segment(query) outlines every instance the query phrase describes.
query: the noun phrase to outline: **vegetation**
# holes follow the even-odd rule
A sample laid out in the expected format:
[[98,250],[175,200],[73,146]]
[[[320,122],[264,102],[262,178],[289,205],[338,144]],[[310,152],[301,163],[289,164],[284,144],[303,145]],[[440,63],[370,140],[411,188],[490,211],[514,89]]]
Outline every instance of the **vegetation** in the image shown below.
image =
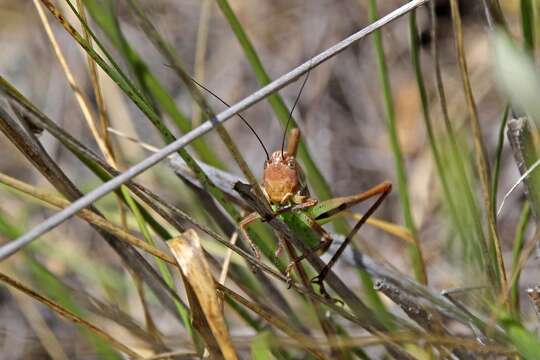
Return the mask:
[[[92,0],[33,0],[2,10],[6,18],[24,19],[25,29],[5,27],[21,41],[6,44],[0,67],[0,127],[5,157],[0,168],[0,280],[1,352],[8,358],[182,359],[186,358],[265,359],[320,359],[537,358],[540,342],[535,332],[540,312],[540,287],[535,256],[539,236],[540,180],[538,140],[540,77],[535,65],[540,6],[531,0],[469,2],[454,0],[291,2]],[[309,239],[291,216],[275,216],[259,186],[265,157],[282,147],[291,129],[302,129],[296,155],[318,207],[302,212],[320,221],[335,241],[326,254],[310,252]],[[92,204],[36,239],[27,232],[82,197]],[[93,192],[152,153],[162,154],[162,163],[146,167],[98,200]],[[325,278],[326,295],[313,281],[343,242],[351,242]],[[350,211],[346,197],[375,187],[382,203],[369,199]],[[242,233],[240,223],[253,210],[261,217]],[[190,138],[191,142],[166,153],[158,148]],[[383,179],[393,182],[393,193],[385,199],[387,188]],[[297,263],[289,261],[304,254],[306,259]]]

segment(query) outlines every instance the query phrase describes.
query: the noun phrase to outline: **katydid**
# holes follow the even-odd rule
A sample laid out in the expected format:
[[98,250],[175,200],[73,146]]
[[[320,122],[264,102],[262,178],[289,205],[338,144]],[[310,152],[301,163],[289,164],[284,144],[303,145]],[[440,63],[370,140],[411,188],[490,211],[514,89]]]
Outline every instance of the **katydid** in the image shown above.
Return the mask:
[[[301,168],[295,158],[300,140],[300,131],[296,128],[291,130],[286,151],[284,148],[287,129],[296,105],[309,76],[308,72],[289,115],[282,141],[281,149],[268,156],[268,152],[265,147],[267,157],[264,166],[261,189],[275,216],[284,222],[294,234],[304,240],[313,253],[321,255],[328,250],[333,240],[332,236],[321,226],[353,206],[377,195],[376,200],[355,225],[331,259],[316,277],[310,281],[319,285],[321,294],[328,296],[323,283],[326,275],[339,258],[352,238],[359,229],[376,210],[390,192],[392,187],[391,182],[385,181],[364,192],[350,196],[334,198],[320,202],[311,197]],[[246,229],[249,224],[258,219],[269,220],[264,218],[257,212],[253,212],[245,217],[239,224],[240,232],[250,245],[256,257],[260,257],[259,251],[254,243],[250,238]],[[305,253],[292,259],[286,268],[286,277],[291,281],[291,272],[296,263],[307,257]],[[282,246],[280,237],[280,241],[276,255],[278,255]],[[234,189],[241,190],[236,185]]]
[[[315,199],[311,198],[300,167],[295,158],[297,148],[299,141],[300,133],[298,129],[293,129],[289,138],[287,150],[275,151],[265,163],[261,188],[276,217],[285,222],[293,233],[303,239],[312,250],[320,255],[328,250],[333,240],[332,236],[321,226],[353,206],[375,196],[378,196],[376,200],[356,224],[339,248],[325,267],[312,281],[319,285],[321,294],[327,295],[323,284],[325,276],[339,258],[352,238],[360,228],[375,211],[390,192],[392,186],[390,182],[385,181],[364,192],[351,196],[335,198],[320,202]],[[241,234],[248,241],[254,252],[256,257],[260,257],[259,251],[247,233],[246,228],[252,222],[259,219],[266,220],[258,212],[253,212],[245,217],[239,224]],[[286,269],[286,274],[289,279],[294,265],[305,258],[307,254],[303,254],[291,260]],[[282,245],[278,243],[278,253]]]
[[[295,158],[300,140],[300,131],[296,128],[291,130],[286,151],[284,148],[288,125],[310,73],[308,71],[290,113],[285,129],[280,150],[274,152],[270,155],[261,139],[251,125],[239,113],[238,115],[254,134],[264,150],[266,155],[262,184],[259,185],[267,203],[269,203],[272,212],[271,216],[276,217],[285,222],[292,232],[306,242],[311,252],[321,255],[328,250],[333,241],[332,237],[322,226],[353,206],[373,197],[378,196],[376,200],[356,224],[328,263],[312,281],[319,285],[321,294],[328,296],[323,283],[326,275],[339,258],[352,238],[360,228],[376,210],[390,192],[392,186],[389,181],[385,181],[364,192],[351,196],[334,198],[320,202],[311,197],[301,168]],[[256,257],[260,259],[260,253],[257,247],[248,234],[247,226],[257,219],[268,220],[268,215],[252,212],[239,222],[240,233],[251,247]],[[286,277],[291,281],[291,272],[295,264],[307,257],[305,253],[291,260],[286,269]],[[242,196],[246,196],[245,184],[238,182],[234,188]],[[192,78],[194,83],[210,93],[227,106],[229,105],[215,94]],[[278,255],[283,245],[280,241],[276,255]]]

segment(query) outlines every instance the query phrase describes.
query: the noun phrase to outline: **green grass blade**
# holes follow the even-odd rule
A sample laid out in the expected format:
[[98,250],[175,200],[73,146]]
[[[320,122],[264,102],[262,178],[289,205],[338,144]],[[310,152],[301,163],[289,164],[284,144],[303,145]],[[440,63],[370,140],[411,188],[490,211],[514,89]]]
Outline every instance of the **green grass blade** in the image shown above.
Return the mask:
[[538,354],[540,354],[540,342],[536,335],[524,328],[521,323],[507,315],[503,315],[499,318],[499,322],[507,332],[510,339],[517,349],[520,354],[527,360],[533,360],[538,358]]
[[540,77],[537,71],[531,53],[519,48],[509,36],[500,31],[493,36],[494,58],[495,68],[499,87],[511,101],[512,106],[523,111],[534,120],[538,127],[540,123],[540,103],[538,100],[538,94],[540,94]]
[[450,117],[441,67],[440,54],[439,56],[438,25],[435,3],[431,3],[430,7],[431,25],[432,29],[431,33],[433,42],[432,49],[432,54],[435,64],[434,68],[437,92],[445,127],[445,134],[441,139],[444,145],[443,158],[447,157],[444,163],[448,165],[447,175],[452,187],[460,189],[456,193],[456,204],[463,204],[463,211],[457,212],[460,216],[459,220],[463,229],[467,230],[467,234],[460,239],[465,250],[472,249],[472,251],[464,251],[464,259],[469,260],[477,265],[481,269],[485,268],[485,260],[481,248],[482,244],[486,244],[484,232],[472,183],[467,170],[469,167],[465,159],[469,158],[467,151],[468,145],[463,141],[459,141]]
[[499,130],[498,135],[498,139],[496,151],[496,154],[493,172],[491,194],[491,198],[492,210],[495,221],[497,218],[497,193],[500,173],[501,161],[502,154],[504,143],[504,134],[509,114],[510,106],[506,105],[501,118]]
[[416,11],[412,11],[409,15],[409,35],[411,51],[411,59],[419,92],[424,123],[427,133],[429,142],[439,178],[442,186],[445,202],[448,206],[450,215],[457,226],[457,230],[462,238],[466,238],[466,231],[462,226],[459,220],[458,212],[455,201],[451,194],[446,172],[434,132],[430,112],[427,93],[423,76],[420,58],[420,51],[418,41],[418,33],[416,21]]
[[114,338],[108,333],[100,329],[83,318],[73,311],[59,303],[36,292],[12,278],[0,272],[0,278],[1,282],[14,288],[35,300],[50,308],[54,313],[80,326],[83,332],[87,333],[90,340],[96,349],[96,352],[103,358],[109,360],[123,359],[112,347],[109,350],[109,346],[114,346],[119,350],[133,357],[139,357],[139,355]]
[[[27,256],[25,263],[30,271],[32,277],[35,283],[40,284],[40,287],[44,292],[49,297],[65,307],[80,317],[86,316],[86,312],[79,308],[75,302],[71,298],[71,294],[64,286],[62,282],[58,281],[55,275],[53,274],[41,264],[32,258]],[[108,360],[120,360],[122,357],[111,347],[101,339],[85,329],[81,328],[81,332],[87,337],[95,348],[99,357]]]
[[514,317],[519,319],[520,315],[520,303],[519,284],[520,274],[522,269],[517,268],[524,247],[525,239],[525,234],[530,218],[531,213],[529,204],[525,203],[522,210],[516,230],[516,233],[514,239],[512,253],[512,275],[513,283],[511,284],[510,295],[511,310]]
[[358,272],[361,279],[364,290],[366,294],[366,303],[373,309],[375,314],[377,315],[377,319],[383,324],[386,329],[390,330],[394,330],[394,319],[393,315],[389,312],[378,293],[379,292],[374,291],[374,283],[372,278],[367,272],[362,269],[358,269]]
[[465,56],[462,22],[459,7],[457,0],[450,0],[455,45],[462,85],[465,96],[473,138],[476,168],[480,181],[484,210],[487,220],[487,231],[489,243],[485,245],[489,279],[493,288],[500,292],[508,288],[505,266],[501,246],[501,242],[496,227],[494,216],[492,212],[490,171],[480,124],[477,107],[472,89],[467,63]]
[[534,54],[535,44],[535,23],[533,7],[533,1],[529,0],[520,0],[521,20],[522,30],[524,41],[524,48],[532,54]]
[[[390,138],[391,149],[393,154],[397,180],[397,184],[399,196],[405,223],[415,240],[418,241],[416,225],[415,225],[411,210],[409,192],[407,186],[407,179],[403,157],[397,133],[396,118],[388,70],[385,58],[380,31],[374,31],[373,36],[374,45],[376,52],[376,58],[378,66],[379,79],[384,99],[385,118]],[[416,245],[409,245],[409,251],[414,272],[416,279],[423,283],[427,283],[427,276],[420,248],[417,242]],[[376,21],[378,18],[376,0],[370,0],[369,16],[371,21]]]

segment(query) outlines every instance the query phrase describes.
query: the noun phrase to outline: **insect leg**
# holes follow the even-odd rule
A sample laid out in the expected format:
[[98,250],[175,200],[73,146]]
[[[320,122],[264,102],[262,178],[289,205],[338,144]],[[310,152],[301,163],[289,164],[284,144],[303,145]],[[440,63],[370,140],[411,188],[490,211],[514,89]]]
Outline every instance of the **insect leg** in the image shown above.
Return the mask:
[[[284,214],[284,213],[302,210],[311,207],[317,204],[319,202],[315,199],[309,198],[305,200],[302,203],[294,205],[289,205],[280,209],[276,211],[272,214],[271,218],[275,218],[276,216]],[[268,221],[272,219],[269,219],[265,218],[263,221]]]
[[379,195],[377,199],[368,210],[361,218],[344,240],[340,247],[327,264],[316,277],[312,279],[312,282],[318,284],[322,295],[326,294],[324,287],[323,282],[327,274],[332,267],[342,254],[348,244],[361,227],[376,210],[390,192],[392,185],[388,182],[384,182],[356,196],[358,198],[367,199],[377,195]]
[[247,226],[252,222],[256,220],[261,218],[261,217],[258,213],[254,212],[248,215],[239,222],[239,228],[241,233],[244,238],[249,244],[254,254],[257,259],[260,259],[260,252],[258,248],[253,241],[249,235],[247,231]]
[[287,153],[291,156],[296,156],[297,151],[299,143],[300,143],[300,131],[298,128],[295,128],[291,129],[290,134],[288,140],[287,149]]
[[306,214],[304,217],[308,224],[313,230],[321,235],[321,241],[315,248],[311,249],[308,253],[304,253],[301,255],[291,260],[291,262],[287,265],[286,270],[286,275],[289,282],[291,278],[291,273],[293,268],[296,264],[304,259],[311,254],[315,253],[320,252],[321,254],[327,251],[333,241],[332,236],[318,223],[311,217]]

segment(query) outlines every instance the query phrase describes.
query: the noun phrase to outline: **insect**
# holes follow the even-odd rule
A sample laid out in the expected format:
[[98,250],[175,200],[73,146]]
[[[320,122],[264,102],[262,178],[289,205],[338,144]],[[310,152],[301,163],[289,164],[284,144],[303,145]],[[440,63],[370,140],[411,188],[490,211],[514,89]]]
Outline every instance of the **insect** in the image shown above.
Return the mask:
[[[322,226],[353,206],[373,197],[377,197],[377,199],[355,225],[331,259],[319,274],[311,280],[319,286],[321,294],[328,296],[323,283],[327,274],[340,257],[347,245],[359,229],[376,210],[390,192],[392,187],[391,182],[385,181],[365,191],[351,196],[335,198],[320,202],[310,196],[299,165],[295,158],[300,132],[294,128],[289,139],[287,151],[275,151],[265,163],[262,183],[259,185],[273,212],[271,216],[276,217],[286,223],[291,231],[308,245],[311,252],[321,255],[328,250],[334,239]],[[268,221],[267,215],[262,215],[258,212],[253,212],[246,216],[239,224],[241,234],[248,241],[256,256],[260,257],[258,249],[248,235],[247,228],[250,223],[260,219]],[[308,254],[304,253],[290,261],[286,269],[287,278],[291,281],[291,272],[295,264],[306,258]],[[245,196],[247,189],[237,182],[235,189]],[[281,242],[278,246],[277,254],[282,246]]]
[[[269,217],[276,217],[286,223],[291,231],[308,245],[310,252],[321,255],[328,250],[334,239],[322,226],[353,206],[373,197],[377,197],[375,201],[355,225],[331,259],[319,274],[311,281],[319,286],[322,295],[328,296],[324,286],[324,279],[332,267],[337,261],[354,235],[359,229],[376,210],[391,191],[392,185],[390,181],[385,181],[365,191],[351,196],[339,197],[320,202],[310,196],[303,172],[296,159],[297,150],[300,140],[300,131],[296,128],[291,130],[287,144],[287,150],[283,149],[288,125],[303,88],[309,76],[308,72],[290,113],[283,137],[281,149],[274,152],[269,156],[266,150],[267,156],[264,166],[262,181],[259,185],[267,203],[269,203],[273,213]],[[248,235],[247,228],[250,223],[260,219],[268,221],[268,214],[261,214],[256,211],[246,216],[239,224],[241,234],[248,241],[256,256],[260,256],[257,247]],[[306,258],[308,254],[305,253],[292,259],[286,268],[287,279],[291,281],[291,271],[296,264]],[[234,188],[244,197],[248,194],[245,184],[237,183]],[[276,255],[283,246],[281,238]]]
[[[391,191],[392,186],[389,181],[385,181],[364,192],[349,196],[335,198],[319,202],[310,196],[309,190],[302,170],[296,159],[297,150],[300,142],[300,131],[296,128],[291,130],[286,149],[285,142],[288,126],[303,89],[309,77],[308,71],[290,112],[283,136],[281,148],[270,155],[261,139],[249,123],[239,113],[238,115],[254,134],[264,150],[266,157],[261,184],[250,185],[237,182],[234,188],[241,196],[251,204],[257,206],[257,211],[252,212],[239,222],[240,233],[250,245],[256,257],[260,259],[260,253],[256,245],[249,235],[247,229],[252,222],[259,220],[268,221],[274,217],[283,221],[295,235],[300,238],[308,245],[310,253],[315,253],[321,255],[328,250],[334,239],[322,226],[355,205],[371,198],[376,197],[375,201],[355,225],[331,259],[316,277],[310,280],[319,286],[321,294],[328,297],[324,284],[324,279],[343,252],[350,241],[360,228],[376,210]],[[291,259],[285,270],[288,281],[292,281],[291,273],[294,266],[307,257],[309,253],[304,253]],[[253,186],[260,186],[264,199],[254,198]],[[192,79],[194,83],[210,93],[227,106],[228,104],[200,83]],[[276,255],[278,255],[283,245],[280,236]]]

